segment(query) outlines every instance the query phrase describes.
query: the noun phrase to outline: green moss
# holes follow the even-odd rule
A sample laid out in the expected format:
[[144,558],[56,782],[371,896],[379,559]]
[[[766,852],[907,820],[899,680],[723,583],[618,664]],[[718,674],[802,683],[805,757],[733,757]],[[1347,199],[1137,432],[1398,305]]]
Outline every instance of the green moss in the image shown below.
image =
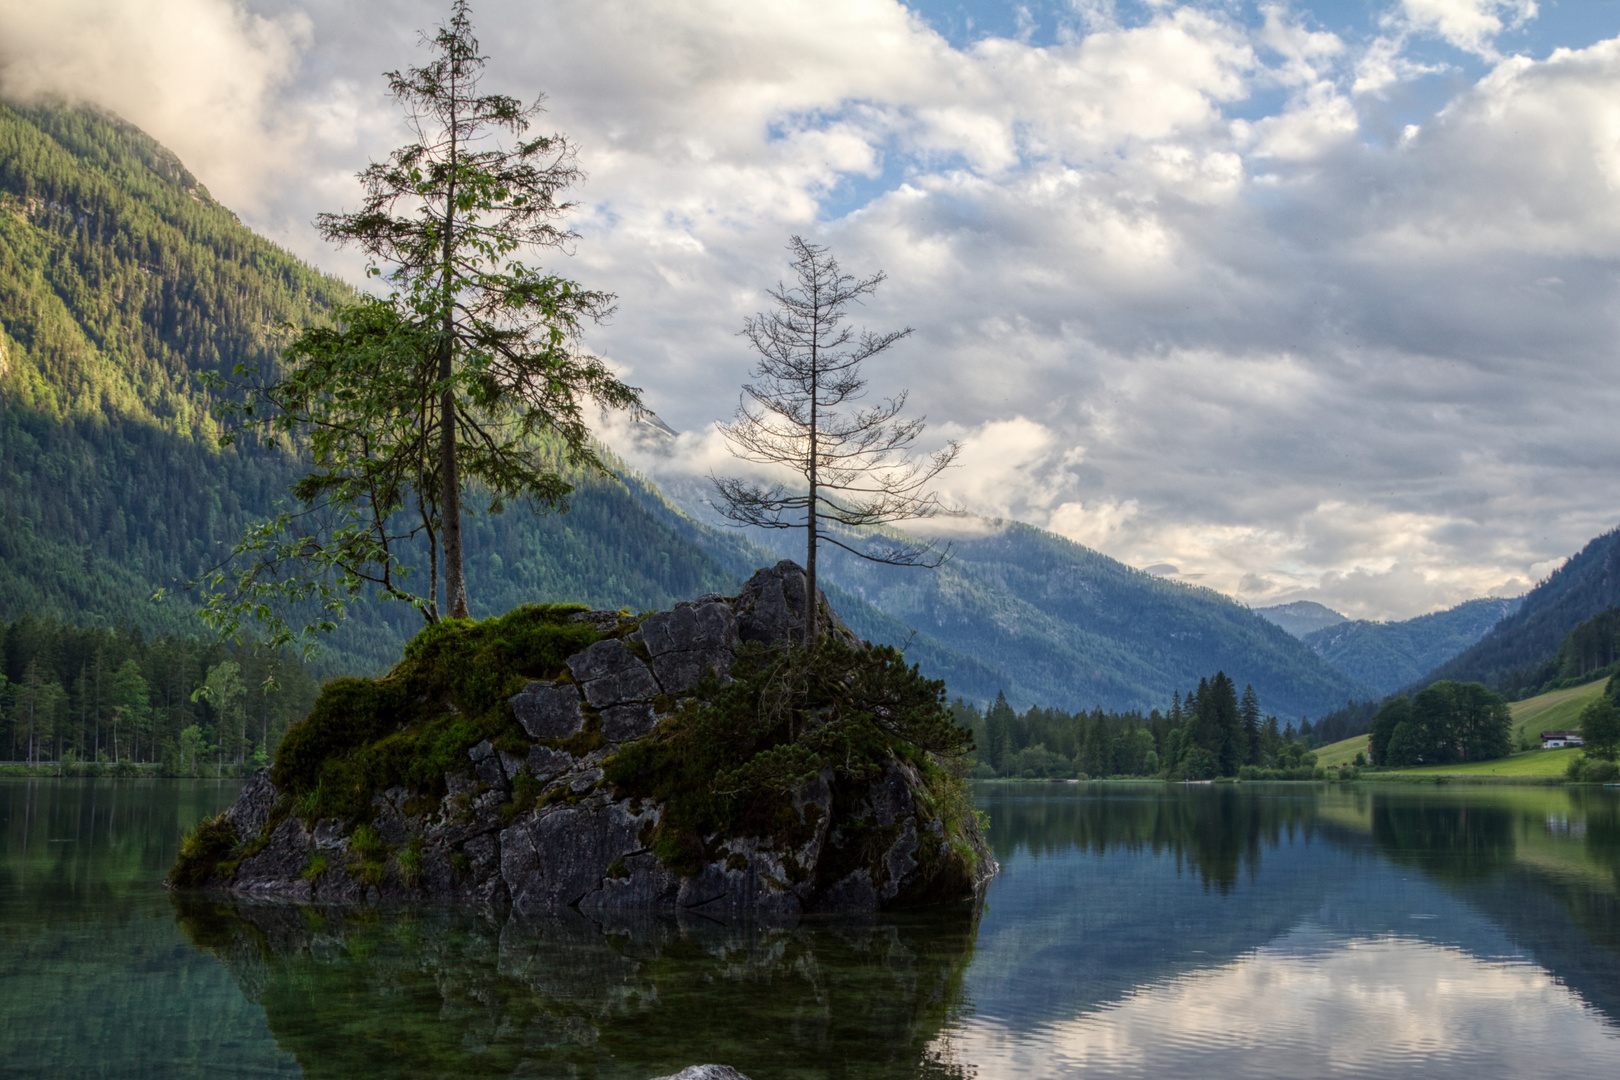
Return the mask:
[[608,867],[606,876],[611,879],[617,879],[619,880],[628,879],[631,875],[623,858],[618,858]]
[[486,737],[508,753],[522,753],[529,740],[511,716],[508,700],[532,679],[557,678],[566,672],[565,660],[601,637],[590,625],[567,619],[584,608],[579,605],[530,605],[486,621],[448,620],[423,629],[407,646],[402,661],[383,679],[336,679],[326,685],[309,716],[288,731],[271,772],[274,783],[296,796],[295,810],[305,822],[333,816],[356,821],[368,820],[375,794],[391,786],[403,786],[423,797],[442,797],[445,774],[467,766],[467,751]]
[[459,875],[466,876],[471,870],[470,860],[464,851],[457,850],[450,853],[447,860],[451,868]]
[[[170,882],[176,887],[191,888],[200,886],[211,878],[234,875],[236,863],[229,860],[237,846],[234,830],[223,813],[204,820],[183,837],[178,857],[169,875]],[[220,869],[222,863],[228,863],[228,874]]]
[[349,848],[359,861],[349,869],[358,879],[369,884],[380,884],[385,875],[387,861],[392,849],[369,824],[359,824],[349,836]]
[[305,880],[315,884],[329,869],[329,861],[325,854],[315,854],[306,866],[301,876]]

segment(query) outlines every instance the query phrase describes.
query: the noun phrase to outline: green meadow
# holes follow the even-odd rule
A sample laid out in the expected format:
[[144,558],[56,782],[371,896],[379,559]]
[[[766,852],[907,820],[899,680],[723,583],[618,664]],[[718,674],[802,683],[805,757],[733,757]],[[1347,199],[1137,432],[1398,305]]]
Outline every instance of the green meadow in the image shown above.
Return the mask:
[[[1580,686],[1552,691],[1511,704],[1513,745],[1536,747],[1501,759],[1472,763],[1384,770],[1375,776],[1454,776],[1462,778],[1484,778],[1495,777],[1528,779],[1562,777],[1569,761],[1581,752],[1574,748],[1544,750],[1539,748],[1539,733],[1544,730],[1578,730],[1581,710],[1604,693],[1608,681],[1602,679]],[[1369,735],[1361,734],[1320,748],[1316,751],[1320,768],[1333,768],[1352,764],[1357,753],[1366,753]]]

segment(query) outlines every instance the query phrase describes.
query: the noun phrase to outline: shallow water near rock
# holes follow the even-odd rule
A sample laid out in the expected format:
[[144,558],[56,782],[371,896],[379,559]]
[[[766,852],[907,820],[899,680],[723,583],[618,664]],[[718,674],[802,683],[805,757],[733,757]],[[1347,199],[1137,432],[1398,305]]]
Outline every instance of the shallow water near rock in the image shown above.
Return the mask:
[[239,785],[209,781],[29,781],[0,779],[0,1075],[411,1077],[507,1076],[637,1078],[665,1075],[700,1061],[728,1062],[752,1077],[1023,1077],[1584,1076],[1620,1073],[1620,792],[1549,788],[982,784],[977,791],[1002,868],[979,915],[960,906],[897,917],[722,923],[703,918],[524,916],[479,907],[313,908],[169,896],[160,885],[183,829],[230,802]]

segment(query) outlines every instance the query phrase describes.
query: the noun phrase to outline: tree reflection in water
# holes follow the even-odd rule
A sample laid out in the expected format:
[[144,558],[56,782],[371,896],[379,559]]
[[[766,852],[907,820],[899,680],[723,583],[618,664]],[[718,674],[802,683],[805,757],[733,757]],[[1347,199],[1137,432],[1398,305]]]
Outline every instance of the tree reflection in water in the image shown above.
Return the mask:
[[176,899],[177,918],[192,942],[223,960],[248,996],[263,1007],[272,1034],[310,1078],[465,1076],[651,1077],[701,1062],[724,1062],[758,1077],[965,1077],[965,1070],[928,1047],[964,1011],[962,979],[972,948],[978,913],[962,905],[904,917],[806,920],[796,925],[724,925],[701,918],[632,917],[603,926],[573,911],[538,916],[459,908],[316,908]]
[[1263,852],[1296,837],[1308,839],[1314,834],[1317,818],[1315,789],[1297,788],[1259,793],[1249,785],[1097,785],[1075,788],[1041,785],[985,784],[989,798],[981,799],[991,814],[990,846],[1004,864],[1021,848],[1036,856],[1080,848],[1100,855],[1111,849],[1171,855],[1190,864],[1206,886],[1226,895],[1243,874],[1257,874]]

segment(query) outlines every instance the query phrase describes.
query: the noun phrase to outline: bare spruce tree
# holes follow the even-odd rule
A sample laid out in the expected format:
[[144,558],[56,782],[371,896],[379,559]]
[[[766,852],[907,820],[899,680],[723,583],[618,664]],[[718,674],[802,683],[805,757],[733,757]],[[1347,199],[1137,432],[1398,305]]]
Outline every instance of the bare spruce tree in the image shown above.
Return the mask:
[[895,565],[938,566],[945,554],[924,542],[888,542],[870,534],[862,547],[850,533],[898,521],[930,517],[945,510],[938,497],[926,488],[955,458],[960,447],[954,442],[919,460],[912,453],[925,418],[903,419],[906,392],[865,407],[856,404],[866,395],[861,366],[912,333],[910,328],[879,335],[848,326],[849,309],[885,280],[881,272],[862,280],[843,273],[827,248],[794,236],[789,243],[796,283],[769,291],[775,308],[746,319],[742,334],[759,355],[752,383],[745,384],[733,422],[719,425],[735,457],[795,472],[802,484],[763,483],[738,477],[714,477],[719,513],[740,526],[805,530],[807,587],[806,648],[814,647],[818,635],[816,604],[818,546],[823,540],[867,560]]

